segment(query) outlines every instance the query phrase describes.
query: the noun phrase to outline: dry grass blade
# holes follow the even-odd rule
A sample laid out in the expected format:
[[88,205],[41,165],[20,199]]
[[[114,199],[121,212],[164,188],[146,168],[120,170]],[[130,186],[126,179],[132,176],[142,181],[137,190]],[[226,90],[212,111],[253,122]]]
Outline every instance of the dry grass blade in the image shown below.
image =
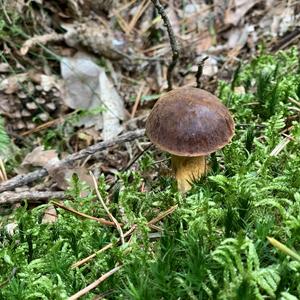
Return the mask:
[[104,225],[115,226],[115,223],[113,222],[108,221],[102,218],[99,218],[91,216],[88,215],[77,211],[74,209],[70,207],[68,207],[60,203],[53,201],[51,203],[56,206],[72,213],[79,216],[96,221]]
[[95,177],[91,171],[90,173],[91,177],[92,177],[96,193],[98,198],[105,210],[107,214],[112,221],[115,225],[120,235],[120,239],[122,244],[126,243],[125,242],[124,239],[124,235],[120,225],[118,221],[115,218],[110,212],[108,208],[104,202],[100,193],[98,189],[97,182]]
[[118,24],[123,31],[124,33],[125,31],[125,33],[129,31],[129,26],[128,24],[120,14],[116,11],[114,14],[117,20]]
[[40,131],[59,124],[64,122],[65,121],[61,118],[53,120],[52,120],[38,126],[34,128],[24,132],[19,135],[23,136],[26,136]]
[[101,283],[116,272],[123,267],[121,265],[114,268],[108,272],[103,275],[95,281],[86,287],[75,294],[68,298],[68,300],[74,300],[78,299],[86,294],[90,291],[95,288]]
[[278,155],[287,145],[291,140],[291,138],[287,137],[285,137],[272,151],[270,154],[270,156],[278,156]]
[[131,119],[134,118],[136,112],[139,104],[142,97],[145,85],[145,83],[141,83],[143,84],[141,85],[136,97],[136,99],[132,109],[131,115]]
[[[84,264],[95,257],[97,255],[113,247],[114,243],[110,243],[108,244],[99,250],[87,257],[73,264],[71,267],[73,269],[80,266]],[[124,234],[124,238],[131,235],[134,231],[136,229],[136,225],[134,225]],[[118,242],[121,240],[119,239],[117,242]]]
[[267,237],[268,240],[273,246],[287,255],[288,255],[300,262],[300,256],[294,251],[283,244],[277,240],[271,237]]
[[172,213],[177,209],[178,205],[174,205],[176,206],[173,206],[166,211],[165,211],[161,213],[156,217],[150,221],[149,220],[148,225],[152,225],[158,222],[167,216]]
[[144,12],[148,7],[150,3],[146,0],[143,0],[141,4],[139,6],[136,13],[131,20],[128,26],[128,32],[125,32],[128,34],[132,31],[135,26],[137,22]]
[[7,179],[7,175],[5,167],[3,162],[1,158],[0,159],[0,181],[6,181]]
[[[73,264],[71,268],[73,268],[72,269],[80,266],[86,263],[95,257],[96,257],[96,255],[105,251],[113,247],[114,243],[109,243],[111,244],[108,244],[99,250],[87,257]],[[177,209],[178,205],[175,205],[168,209],[168,210],[161,213],[156,217],[147,223],[149,227],[153,227],[153,225],[161,220],[167,216],[172,213]],[[138,226],[134,225],[124,234],[124,238],[125,238],[129,236],[134,232],[137,227]],[[119,240],[116,242],[120,242],[120,238]]]

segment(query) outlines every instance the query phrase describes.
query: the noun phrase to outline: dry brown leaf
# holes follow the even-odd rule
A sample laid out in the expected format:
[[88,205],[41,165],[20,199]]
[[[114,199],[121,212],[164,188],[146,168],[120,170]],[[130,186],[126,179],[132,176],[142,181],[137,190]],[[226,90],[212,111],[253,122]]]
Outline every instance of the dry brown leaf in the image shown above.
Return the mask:
[[209,33],[205,33],[197,42],[196,50],[198,55],[201,55],[211,47],[212,47],[213,43],[213,41],[212,37]]
[[45,167],[50,163],[58,162],[59,160],[57,154],[55,150],[46,150],[41,146],[39,146],[34,149],[31,153],[27,154],[22,163],[21,166],[24,167],[34,166]]
[[225,14],[224,21],[225,25],[232,25],[236,26],[247,13],[259,0],[231,0],[229,6],[225,12]]
[[41,222],[43,224],[50,224],[55,223],[58,217],[57,214],[55,207],[53,205],[49,205],[45,211]]
[[180,26],[179,21],[177,15],[175,11],[174,4],[174,0],[170,1],[168,1],[169,5],[166,11],[166,12],[171,24],[172,24],[173,32],[174,30],[175,35],[179,35],[180,33]]

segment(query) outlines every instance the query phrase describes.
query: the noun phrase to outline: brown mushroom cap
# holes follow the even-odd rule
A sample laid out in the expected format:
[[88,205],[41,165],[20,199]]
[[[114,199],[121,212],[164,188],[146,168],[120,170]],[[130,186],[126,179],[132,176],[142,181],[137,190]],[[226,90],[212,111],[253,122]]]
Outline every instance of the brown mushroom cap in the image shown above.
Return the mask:
[[149,138],[156,146],[162,150],[178,156],[198,156],[207,155],[223,147],[229,143],[234,133],[234,122],[227,108],[212,94],[204,90],[192,87],[183,87],[170,91],[161,97],[154,106],[146,122],[146,132]]

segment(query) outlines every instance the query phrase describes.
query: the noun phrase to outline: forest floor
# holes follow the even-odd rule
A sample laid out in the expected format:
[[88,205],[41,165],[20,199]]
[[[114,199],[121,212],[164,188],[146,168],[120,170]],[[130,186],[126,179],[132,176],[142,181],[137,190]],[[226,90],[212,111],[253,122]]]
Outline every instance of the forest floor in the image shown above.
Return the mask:
[[153,146],[144,134],[145,122],[155,102],[168,88],[167,72],[173,55],[166,28],[152,1],[84,1],[2,0],[0,4],[0,286],[0,299],[151,299],[300,299],[300,222],[300,61],[299,57],[300,19],[300,1],[258,0],[212,1],[161,1],[172,26],[179,48],[179,58],[171,77],[173,87],[195,86],[199,64],[203,63],[202,87],[219,97],[233,115],[236,125],[235,134],[231,143],[209,158],[210,169],[207,175],[193,183],[191,190],[185,194],[179,193],[170,169],[170,157]]

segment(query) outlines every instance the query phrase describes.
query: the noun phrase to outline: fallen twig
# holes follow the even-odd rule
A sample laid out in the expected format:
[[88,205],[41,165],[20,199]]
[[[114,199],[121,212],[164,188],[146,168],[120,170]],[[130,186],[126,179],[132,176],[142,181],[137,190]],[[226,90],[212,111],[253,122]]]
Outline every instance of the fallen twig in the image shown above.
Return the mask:
[[[55,167],[60,168],[66,164],[70,164],[77,160],[81,159],[100,151],[109,147],[139,138],[144,136],[145,130],[140,128],[139,130],[128,132],[113,139],[98,143],[94,145],[88,147],[76,153],[72,154],[68,156],[64,159],[59,162]],[[0,184],[0,192],[11,190],[19,186],[25,185],[32,182],[42,178],[48,175],[48,171],[43,168],[35,171],[24,175],[19,175],[12,178]]]
[[102,218],[99,218],[88,215],[81,212],[77,211],[74,209],[70,207],[68,207],[60,203],[54,201],[50,202],[55,206],[59,207],[76,215],[89,219],[96,221],[102,224],[111,226],[115,226],[115,223],[113,222],[108,221]]
[[16,193],[17,192],[10,192],[9,191],[1,193],[0,198],[0,205],[13,204],[20,202],[24,200],[27,200],[32,203],[35,202],[44,202],[53,199],[65,199],[70,197],[64,193],[59,191],[55,192],[49,191],[28,191]]
[[98,198],[105,210],[107,214],[112,221],[115,225],[120,235],[120,239],[122,244],[126,243],[125,242],[124,239],[124,235],[120,225],[118,221],[115,218],[110,212],[108,208],[104,202],[100,193],[98,189],[97,182],[95,177],[91,171],[90,173],[91,177],[92,177],[96,193]]
[[[101,253],[113,247],[116,243],[120,242],[120,239],[119,239],[114,243],[110,243],[105,246],[99,250],[87,257],[73,264],[71,267],[73,269],[82,265],[86,263],[95,257],[96,257],[96,255]],[[161,213],[156,217],[147,223],[148,226],[150,227],[164,218],[175,211],[176,210],[178,206],[176,205],[174,206],[173,206],[169,209],[168,210]],[[137,225],[135,224],[124,234],[124,238],[125,238],[129,236],[134,232],[137,227]]]
[[121,265],[114,268],[108,272],[103,275],[95,281],[81,290],[75,294],[68,298],[68,300],[74,300],[78,299],[82,296],[86,294],[90,291],[95,288],[101,283],[116,272],[123,267]]
[[172,53],[172,60],[168,67],[167,73],[168,89],[169,90],[173,89],[172,88],[172,73],[177,63],[179,56],[179,50],[178,46],[173,29],[166,13],[164,9],[159,0],[151,0],[161,17],[167,30],[169,37]]

